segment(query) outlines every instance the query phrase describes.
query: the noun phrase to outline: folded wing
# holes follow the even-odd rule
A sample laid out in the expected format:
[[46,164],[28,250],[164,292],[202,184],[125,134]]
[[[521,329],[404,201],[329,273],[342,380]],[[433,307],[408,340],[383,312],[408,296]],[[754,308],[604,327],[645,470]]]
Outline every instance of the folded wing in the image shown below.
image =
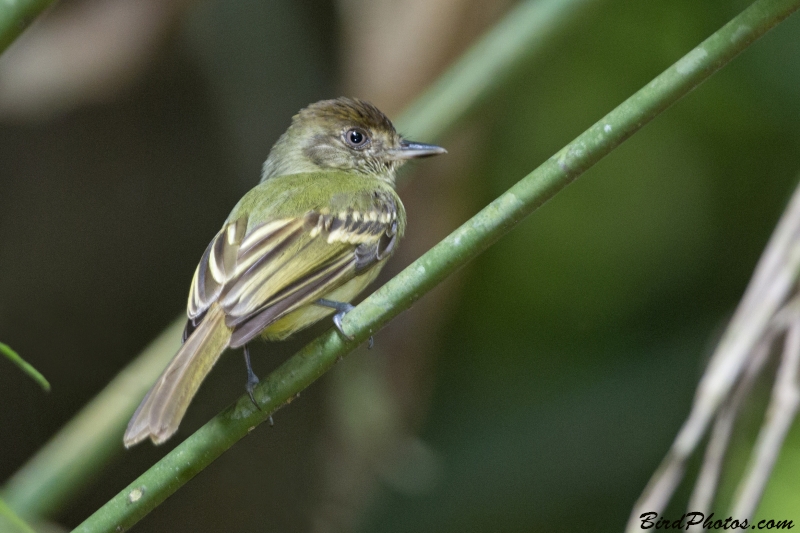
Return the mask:
[[287,314],[315,301],[392,254],[398,235],[398,207],[391,195],[370,193],[367,201],[353,202],[352,206],[342,209],[322,208],[310,211],[299,217],[268,221],[248,229],[248,219],[241,218],[228,223],[209,244],[196,270],[190,292],[187,312],[189,319],[184,335],[184,339],[199,325],[212,305],[217,304],[224,314],[226,324],[232,331],[230,347],[240,347],[259,335],[269,325]]

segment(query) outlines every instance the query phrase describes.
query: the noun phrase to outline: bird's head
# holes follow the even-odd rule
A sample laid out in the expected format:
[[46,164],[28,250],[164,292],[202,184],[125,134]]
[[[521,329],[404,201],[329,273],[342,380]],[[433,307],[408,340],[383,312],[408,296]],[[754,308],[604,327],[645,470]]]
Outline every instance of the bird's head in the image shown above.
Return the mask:
[[446,153],[445,149],[437,146],[407,141],[398,134],[390,120],[372,104],[358,99],[338,98],[316,102],[303,109],[294,117],[291,125],[273,147],[263,168],[261,181],[281,175],[334,170],[356,172],[376,177],[393,183],[396,170],[409,159],[420,158]]

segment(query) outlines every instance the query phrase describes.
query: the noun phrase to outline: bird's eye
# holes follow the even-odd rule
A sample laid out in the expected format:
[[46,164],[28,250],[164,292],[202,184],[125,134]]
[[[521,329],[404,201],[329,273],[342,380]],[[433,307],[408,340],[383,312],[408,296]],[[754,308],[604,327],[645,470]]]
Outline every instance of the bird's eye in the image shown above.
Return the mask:
[[347,144],[353,148],[362,148],[368,143],[369,139],[366,133],[362,130],[358,128],[352,128],[347,131],[344,136]]

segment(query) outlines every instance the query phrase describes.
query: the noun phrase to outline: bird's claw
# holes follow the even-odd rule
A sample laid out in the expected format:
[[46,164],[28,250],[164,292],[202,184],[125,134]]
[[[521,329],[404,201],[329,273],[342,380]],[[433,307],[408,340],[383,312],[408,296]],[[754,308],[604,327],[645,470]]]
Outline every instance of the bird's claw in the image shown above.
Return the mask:
[[[333,316],[332,320],[336,329],[342,337],[349,341],[354,341],[355,337],[346,333],[343,328],[342,321],[347,314],[355,308],[352,304],[345,302],[341,302],[324,299],[318,299],[315,303],[321,306],[331,308],[337,311]],[[368,349],[372,348],[374,344],[374,340],[372,336],[370,336],[368,342]]]
[[342,319],[351,311],[355,308],[352,304],[345,302],[340,302],[332,300],[322,299],[316,301],[317,305],[334,309],[337,311],[334,315],[332,320],[336,329],[343,337],[349,341],[353,341],[355,337],[348,334],[344,331],[342,324]]
[[347,334],[344,330],[342,324],[342,320],[346,314],[354,307],[349,304],[346,305],[350,305],[350,309],[345,310],[341,310],[333,316],[333,321],[334,325],[339,333],[345,338],[349,341],[354,341],[354,336]]

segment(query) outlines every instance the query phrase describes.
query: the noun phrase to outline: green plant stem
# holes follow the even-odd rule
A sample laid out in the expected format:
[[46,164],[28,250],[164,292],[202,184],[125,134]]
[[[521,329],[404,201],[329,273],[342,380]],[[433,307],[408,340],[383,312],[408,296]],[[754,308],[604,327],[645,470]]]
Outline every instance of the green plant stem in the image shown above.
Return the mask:
[[0,498],[0,530],[6,531],[6,528],[10,527],[22,533],[36,533],[31,526],[25,522]]
[[0,343],[0,353],[4,354],[9,359],[15,364],[25,373],[40,385],[44,390],[49,392],[51,388],[50,384],[44,376],[36,370],[33,366],[28,363],[12,349],[7,345],[3,343]]
[[516,6],[483,37],[469,48],[459,60],[444,73],[418,98],[409,106],[397,122],[398,130],[414,138],[435,140],[443,135],[507,81],[521,65],[525,64],[536,54],[542,51],[558,32],[562,31],[571,21],[597,0],[529,0]]
[[[139,402],[177,349],[179,336],[175,323],[129,365],[86,407],[15,474],[4,487],[3,493],[12,507],[23,516],[41,516],[55,511],[116,452],[121,450],[122,431]],[[542,50],[553,35],[564,27],[565,22],[597,0],[527,0],[516,7],[482,38],[396,121],[400,130],[415,138],[432,141],[452,127],[471,109],[501,86],[517,67]],[[176,320],[182,324],[185,320],[185,314]]]
[[54,0],[6,0],[0,4],[0,54],[28,27],[35,18],[54,2]]
[[771,28],[800,7],[800,0],[758,0],[739,15],[570,143],[368,298],[345,318],[345,328],[356,340],[347,343],[333,330],[313,341],[271,374],[256,390],[256,397],[263,411],[254,408],[246,396],[214,418],[192,435],[75,529],[81,533],[121,531],[129,528],[232,445],[326,371],[338,360],[446,277],[489,246],[520,221],[666,108],[690,91]]

